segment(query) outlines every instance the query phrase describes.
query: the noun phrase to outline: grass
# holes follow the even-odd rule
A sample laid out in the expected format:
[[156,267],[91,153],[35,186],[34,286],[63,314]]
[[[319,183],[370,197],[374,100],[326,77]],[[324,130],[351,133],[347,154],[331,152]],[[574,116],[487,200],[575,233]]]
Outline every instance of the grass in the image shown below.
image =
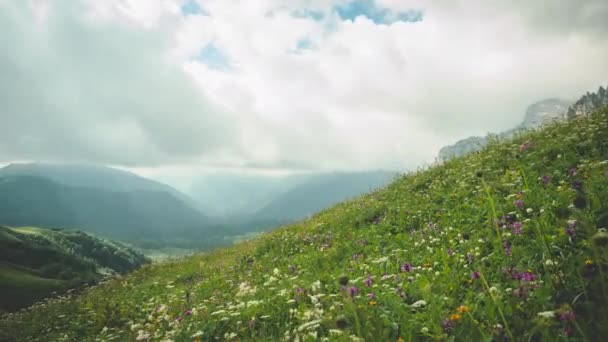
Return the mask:
[[22,303],[33,303],[46,297],[55,291],[63,291],[69,285],[67,281],[45,278],[35,272],[35,271],[8,264],[0,264],[0,301],[3,308],[13,308],[21,306]]
[[31,227],[23,227],[13,228],[0,226],[0,311],[12,311],[29,305],[56,292],[60,292],[89,283],[94,283],[105,277],[107,273],[121,273],[136,268],[146,261],[143,256],[120,244],[77,231]]
[[481,152],[403,176],[386,188],[323,211],[312,218],[230,247],[163,264],[147,265],[129,275],[108,281],[79,294],[52,299],[17,313],[5,315],[0,321],[0,339],[16,340],[92,341],[96,340],[235,341],[253,340],[362,341],[466,340],[471,341],[597,341],[608,334],[608,232],[608,110],[600,111],[589,117],[553,125],[506,142],[494,142]]

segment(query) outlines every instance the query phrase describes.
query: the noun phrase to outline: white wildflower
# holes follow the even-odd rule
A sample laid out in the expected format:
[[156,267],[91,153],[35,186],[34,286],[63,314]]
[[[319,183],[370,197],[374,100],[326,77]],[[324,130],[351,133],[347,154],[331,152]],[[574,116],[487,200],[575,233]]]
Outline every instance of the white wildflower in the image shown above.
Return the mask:
[[537,313],[538,316],[546,318],[554,318],[555,316],[555,312],[553,311],[543,311],[545,312],[541,312]]
[[412,307],[416,308],[420,308],[425,307],[427,303],[423,300],[420,300],[412,304]]

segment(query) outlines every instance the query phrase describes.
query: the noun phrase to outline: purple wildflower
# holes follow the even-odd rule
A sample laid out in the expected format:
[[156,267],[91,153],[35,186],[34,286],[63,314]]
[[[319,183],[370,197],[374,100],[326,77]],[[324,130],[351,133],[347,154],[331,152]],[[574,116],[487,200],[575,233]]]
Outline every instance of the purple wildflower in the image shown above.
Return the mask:
[[517,221],[511,225],[511,226],[513,234],[517,235],[521,234],[523,225],[522,224],[521,222]]
[[471,277],[474,281],[475,280],[479,279],[481,275],[479,271],[474,271],[471,273]]
[[191,309],[189,309],[185,311],[184,314],[184,315],[188,316],[193,314],[193,313]]
[[562,321],[574,321],[576,317],[575,318],[575,313],[571,310],[567,310],[560,313],[559,319]]
[[359,291],[357,287],[352,286],[350,287],[349,287],[348,291],[350,296],[353,297],[357,295]]
[[511,250],[511,246],[507,240],[505,238],[502,242],[502,246],[504,251],[507,256],[511,256],[512,252]]
[[412,268],[413,268],[411,263],[407,262],[403,264],[402,264],[400,268],[401,272],[411,272]]
[[174,320],[179,323],[180,322],[181,322],[183,318],[180,316],[179,316]]
[[524,208],[524,204],[523,201],[518,199],[513,202],[513,204],[521,210],[525,209]]
[[374,299],[376,296],[374,292],[369,292],[371,293],[368,293],[367,297],[370,299]]
[[546,186],[549,182],[550,180],[550,176],[546,175],[545,175],[541,177],[542,184]]
[[573,180],[571,183],[572,188],[578,191],[582,191],[583,186],[583,182],[579,180]]
[[371,275],[367,275],[369,276],[364,280],[364,284],[368,287],[371,287],[373,283],[373,277]]
[[452,321],[450,319],[447,319],[443,320],[442,324],[441,324],[444,331],[445,332],[450,332],[452,328]]
[[526,271],[527,272],[520,273],[520,279],[522,279],[527,282],[535,281],[536,277],[533,273]]

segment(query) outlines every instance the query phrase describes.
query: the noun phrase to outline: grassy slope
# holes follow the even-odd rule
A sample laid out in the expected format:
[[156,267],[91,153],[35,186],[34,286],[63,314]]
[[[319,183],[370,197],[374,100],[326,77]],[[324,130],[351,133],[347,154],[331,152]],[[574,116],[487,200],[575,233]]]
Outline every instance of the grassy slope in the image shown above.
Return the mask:
[[111,269],[115,272],[122,272],[134,269],[146,260],[142,256],[119,244],[106,240],[99,239],[91,235],[77,231],[55,230],[33,227],[22,227],[16,228],[0,227],[0,311],[5,310],[9,311],[30,305],[36,301],[48,296],[53,292],[60,292],[87,283],[96,282],[102,278],[101,268]]
[[92,340],[96,338],[123,340],[213,340],[274,340],[286,338],[345,340],[500,340],[503,336],[515,340],[559,340],[570,334],[574,340],[595,340],[608,334],[607,237],[599,228],[608,227],[608,110],[586,119],[562,123],[503,144],[493,144],[480,153],[402,177],[384,189],[324,211],[313,218],[229,248],[175,262],[149,266],[71,298],[61,298],[0,319],[0,338],[22,340]]

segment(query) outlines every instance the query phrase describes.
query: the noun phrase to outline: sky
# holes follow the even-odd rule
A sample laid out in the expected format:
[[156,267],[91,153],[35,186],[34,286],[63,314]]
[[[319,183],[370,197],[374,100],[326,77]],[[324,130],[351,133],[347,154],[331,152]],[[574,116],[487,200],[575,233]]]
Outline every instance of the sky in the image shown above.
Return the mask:
[[0,134],[0,165],[16,161],[70,162],[112,165],[163,179],[191,177],[204,170],[287,172],[306,170],[410,170],[432,162],[440,148],[468,136],[509,129],[521,122],[527,105],[549,97],[575,98],[608,82],[608,1],[580,1],[524,0],[503,1],[471,0],[439,1],[375,0],[55,0],[0,0]]

